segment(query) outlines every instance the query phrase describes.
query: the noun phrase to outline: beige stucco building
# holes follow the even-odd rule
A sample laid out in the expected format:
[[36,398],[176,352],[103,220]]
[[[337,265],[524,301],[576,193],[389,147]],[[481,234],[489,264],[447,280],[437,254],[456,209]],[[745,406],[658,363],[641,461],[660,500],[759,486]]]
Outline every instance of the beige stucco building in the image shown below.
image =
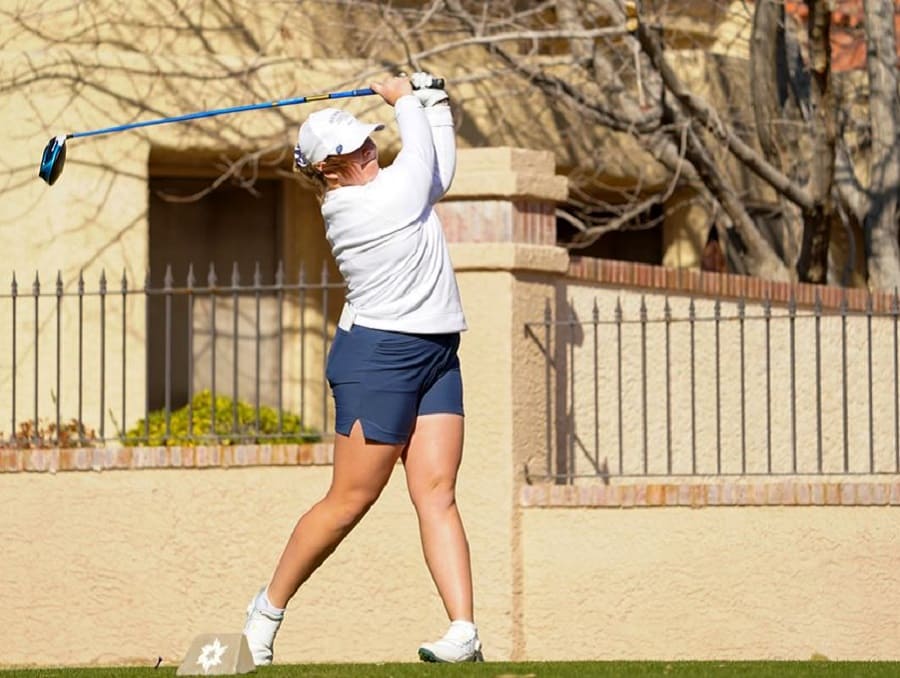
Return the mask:
[[[468,431],[458,496],[471,540],[478,621],[488,660],[645,659],[900,659],[900,476],[896,464],[896,299],[687,270],[575,258],[556,244],[555,205],[567,199],[566,158],[554,154],[558,132],[523,95],[522,109],[500,119],[484,100],[468,99],[466,70],[457,64],[447,76],[460,82],[461,148],[455,187],[440,206],[470,328],[461,347]],[[334,21],[284,23],[266,4],[247,35],[224,30],[206,54],[188,37],[190,16],[162,16],[149,4],[100,3],[74,10],[64,2],[43,4],[57,23],[9,13],[0,29],[7,87],[0,95],[8,158],[0,204],[0,228],[7,253],[0,280],[17,280],[16,321],[0,338],[0,430],[61,405],[66,418],[83,406],[86,420],[112,438],[161,399],[158,323],[144,296],[120,294],[122,272],[130,289],[141,287],[149,265],[152,288],[162,287],[167,263],[178,287],[193,263],[200,281],[214,262],[220,281],[229,281],[234,259],[247,281],[256,260],[269,280],[282,260],[286,279],[337,280],[317,221],[315,201],[285,173],[297,109],[72,142],[65,174],[51,189],[35,178],[40,151],[51,134],[358,83],[376,69],[362,61],[317,59],[315,34],[337,52],[343,38]],[[16,629],[15,642],[0,642],[0,666],[177,663],[195,634],[240,629],[245,602],[269,573],[293,522],[328,486],[331,453],[328,440],[311,446],[2,449],[0,458],[0,626]],[[374,510],[292,602],[276,646],[278,662],[414,661],[417,643],[442,631],[446,620],[421,559],[414,515],[398,472]],[[328,429],[320,364],[341,299],[335,294],[312,305],[285,304],[284,331],[285,407]],[[239,159],[239,176],[258,178],[254,188],[202,194]],[[667,264],[690,265],[700,249],[672,235]],[[374,99],[345,102],[360,116],[384,116]],[[99,326],[98,280],[107,271],[107,323]],[[212,334],[237,314],[225,299]],[[200,303],[193,322],[208,322],[210,309]],[[89,293],[77,306],[79,271]],[[47,296],[33,297],[34,271]],[[13,297],[6,293],[0,313],[12,313]],[[218,368],[192,375],[200,386]],[[65,301],[54,300],[57,270]],[[263,306],[269,329],[277,309]],[[247,47],[261,34],[267,49]],[[386,131],[387,156],[397,141]]]

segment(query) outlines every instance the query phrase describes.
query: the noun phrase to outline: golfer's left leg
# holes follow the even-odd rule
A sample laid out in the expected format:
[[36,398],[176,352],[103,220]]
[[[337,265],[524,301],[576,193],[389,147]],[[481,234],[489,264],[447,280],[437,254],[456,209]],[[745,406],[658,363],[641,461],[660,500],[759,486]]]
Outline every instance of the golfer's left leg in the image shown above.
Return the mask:
[[462,456],[464,429],[464,417],[456,414],[437,413],[417,416],[415,427],[403,456],[408,490],[417,513],[423,550],[426,563],[451,621],[462,620],[473,621],[473,593],[469,546],[456,502],[456,489],[457,475]]

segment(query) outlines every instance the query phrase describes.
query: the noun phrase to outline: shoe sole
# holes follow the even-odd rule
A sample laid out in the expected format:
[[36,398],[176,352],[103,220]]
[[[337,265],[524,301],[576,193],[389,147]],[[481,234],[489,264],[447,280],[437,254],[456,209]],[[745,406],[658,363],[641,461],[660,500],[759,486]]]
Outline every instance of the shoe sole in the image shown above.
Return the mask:
[[418,655],[421,661],[429,663],[447,663],[428,650],[421,647],[418,651]]
[[[433,653],[431,651],[424,648],[419,648],[418,655],[421,661],[429,663],[450,663],[438,657]],[[471,662],[484,662],[483,653],[479,650],[474,655],[473,659],[469,660]]]

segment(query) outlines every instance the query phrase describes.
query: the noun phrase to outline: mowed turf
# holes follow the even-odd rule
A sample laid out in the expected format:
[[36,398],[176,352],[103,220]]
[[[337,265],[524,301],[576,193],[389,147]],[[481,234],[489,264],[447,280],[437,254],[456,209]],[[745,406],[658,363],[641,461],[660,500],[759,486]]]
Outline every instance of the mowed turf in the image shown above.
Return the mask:
[[[841,662],[815,661],[811,662],[534,662],[445,665],[405,663],[381,664],[314,664],[265,667],[250,675],[262,678],[419,678],[578,678],[589,677],[610,678],[649,677],[672,678],[884,678],[900,676],[900,662]],[[160,678],[174,675],[177,667],[164,665],[159,668],[80,668],[0,670],[0,678]]]

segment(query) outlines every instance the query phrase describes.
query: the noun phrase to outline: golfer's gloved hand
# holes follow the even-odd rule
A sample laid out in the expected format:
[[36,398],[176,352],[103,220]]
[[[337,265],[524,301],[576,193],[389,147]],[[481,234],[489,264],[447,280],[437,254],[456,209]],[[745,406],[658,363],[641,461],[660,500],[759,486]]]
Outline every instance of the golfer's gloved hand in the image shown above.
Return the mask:
[[430,107],[440,103],[448,101],[449,96],[445,90],[437,86],[439,79],[426,72],[416,72],[409,78],[413,88],[413,95],[417,97],[424,107]]

